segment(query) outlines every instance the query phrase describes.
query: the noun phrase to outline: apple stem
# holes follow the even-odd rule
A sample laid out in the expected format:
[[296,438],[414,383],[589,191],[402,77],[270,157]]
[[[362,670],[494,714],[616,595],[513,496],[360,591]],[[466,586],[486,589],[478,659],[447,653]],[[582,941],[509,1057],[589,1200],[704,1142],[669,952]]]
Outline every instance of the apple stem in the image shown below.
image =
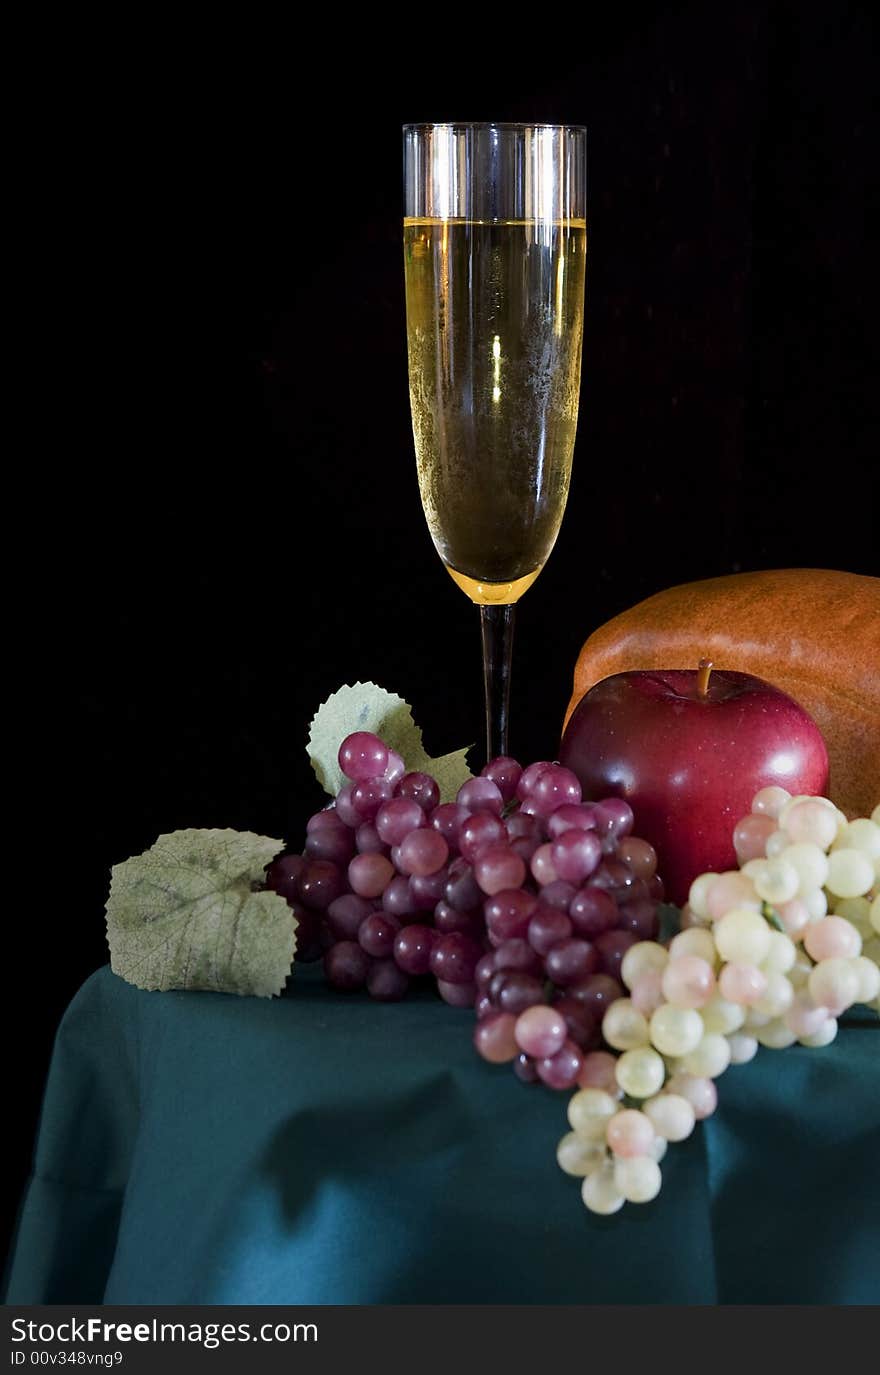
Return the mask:
[[707,700],[708,694],[708,688],[710,676],[714,666],[710,659],[704,658],[699,661],[697,683],[697,695],[700,700]]

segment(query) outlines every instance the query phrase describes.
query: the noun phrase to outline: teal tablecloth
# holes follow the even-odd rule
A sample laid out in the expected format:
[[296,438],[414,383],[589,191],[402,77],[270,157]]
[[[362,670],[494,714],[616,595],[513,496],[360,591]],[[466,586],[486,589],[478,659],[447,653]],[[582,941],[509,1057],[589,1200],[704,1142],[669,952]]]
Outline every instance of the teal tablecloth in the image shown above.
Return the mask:
[[866,1015],[825,1050],[760,1051],[757,1061],[724,1074],[719,1112],[686,1143],[669,1149],[659,1199],[604,1220],[589,1215],[581,1204],[578,1184],[555,1166],[555,1143],[564,1130],[567,1095],[521,1085],[508,1069],[479,1062],[471,1046],[472,1016],[429,997],[389,1006],[327,992],[314,969],[297,975],[289,995],[273,1002],[219,995],[139,992],[103,968],[88,980],[67,1010],[56,1040],[36,1152],[8,1272],[7,1303],[208,1304],[539,1303],[880,1303],[880,1023]]

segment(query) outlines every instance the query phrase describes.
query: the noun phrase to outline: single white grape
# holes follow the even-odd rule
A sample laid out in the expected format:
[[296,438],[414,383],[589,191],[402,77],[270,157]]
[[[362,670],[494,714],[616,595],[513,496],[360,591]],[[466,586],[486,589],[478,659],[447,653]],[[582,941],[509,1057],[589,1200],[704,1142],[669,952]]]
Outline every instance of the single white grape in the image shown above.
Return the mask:
[[693,1130],[696,1120],[692,1105],[682,1096],[668,1093],[661,1093],[643,1104],[642,1110],[650,1119],[657,1134],[669,1141],[678,1141],[686,1139]]
[[789,813],[801,802],[816,802],[829,809],[835,815],[838,809],[831,800],[824,797],[807,795],[794,795],[783,806],[777,819],[781,827],[785,827]]
[[791,844],[791,837],[784,831],[778,830],[773,832],[769,835],[765,844],[765,854],[767,858],[772,859],[777,858],[782,852],[786,848]]
[[798,887],[796,893],[792,895],[802,897],[817,888],[823,887],[829,872],[829,861],[823,849],[812,843],[805,841],[788,845],[779,857],[779,862],[790,865],[795,871],[798,877]]
[[793,1044],[797,1039],[794,1033],[782,1019],[775,1019],[756,1031],[756,1038],[761,1045],[773,1049],[783,1049]]
[[680,1095],[688,1100],[694,1109],[696,1120],[703,1120],[714,1112],[717,1106],[718,1096],[716,1086],[711,1078],[694,1076],[681,1070],[667,1083],[667,1092]]
[[764,993],[767,987],[767,976],[758,966],[729,963],[722,968],[718,984],[721,995],[730,1002],[745,1008],[752,1007]]
[[757,912],[761,912],[761,902],[748,871],[751,863],[760,864],[766,861],[751,861],[743,866],[742,870],[725,871],[717,877],[708,892],[707,905],[709,915],[713,922],[717,922],[727,913],[735,908],[742,908]]
[[[739,872],[747,877],[754,887],[754,876],[763,872],[764,867],[766,863],[766,859],[760,858],[754,858],[743,864]],[[756,898],[759,904],[761,900],[756,893]]]
[[723,1074],[730,1064],[730,1047],[725,1036],[718,1033],[707,1033],[695,1049],[682,1057],[681,1064],[685,1072],[697,1078],[715,1079]]
[[770,947],[761,967],[767,975],[772,972],[786,974],[794,966],[797,956],[797,950],[795,945],[788,935],[782,932],[771,930],[770,935]]
[[731,1055],[731,1063],[737,1065],[747,1063],[753,1059],[758,1050],[758,1043],[755,1037],[742,1032],[737,1032],[728,1037]]
[[839,916],[850,922],[865,940],[869,935],[871,930],[871,904],[867,896],[852,898],[837,898],[834,903],[833,908],[834,915]]
[[576,1177],[584,1177],[601,1168],[609,1158],[604,1142],[586,1140],[574,1132],[570,1132],[561,1138],[557,1148],[557,1161],[563,1172]]
[[826,915],[828,910],[828,903],[826,894],[823,889],[817,889],[806,895],[802,900],[807,909],[812,920],[816,920]]
[[610,1163],[585,1178],[582,1187],[582,1199],[587,1208],[596,1214],[609,1215],[619,1211],[625,1201],[624,1197],[617,1188],[614,1179],[613,1167]]
[[763,858],[766,853],[766,845],[769,838],[776,828],[773,819],[767,816],[753,813],[740,819],[734,828],[732,837],[735,853],[739,862],[744,863],[751,858]]
[[786,811],[785,830],[791,840],[797,842],[807,842],[818,846],[823,852],[828,850],[837,835],[838,825],[836,814],[819,799],[810,798],[797,802]]
[[635,1007],[630,999],[617,999],[606,1010],[602,1023],[602,1033],[606,1042],[616,1049],[623,1051],[637,1048],[648,1043],[649,1039],[648,1022],[641,1012]]
[[711,931],[705,928],[695,927],[678,933],[672,940],[669,947],[669,958],[673,960],[686,956],[694,956],[704,960],[713,968],[717,961],[717,951]]
[[853,848],[862,852],[869,858],[874,869],[875,877],[880,877],[880,827],[868,818],[859,818],[848,823],[837,837],[833,847],[835,851],[841,848]]
[[659,943],[651,941],[639,941],[625,952],[621,966],[621,978],[626,987],[631,990],[638,979],[642,974],[656,970],[662,971],[669,959],[669,952]]
[[707,906],[708,892],[715,880],[719,875],[713,872],[707,872],[697,877],[692,883],[689,891],[688,904],[694,915],[702,919],[708,919],[710,915]]
[[647,1018],[665,1001],[662,990],[662,975],[657,969],[643,973],[633,985],[631,992],[631,999],[634,1006]]
[[880,968],[871,960],[864,956],[859,956],[853,962],[859,981],[859,985],[856,1002],[863,1004],[871,1004],[880,994]]
[[781,923],[785,933],[794,941],[802,939],[804,929],[811,919],[809,910],[804,900],[796,898],[785,904],[780,904],[774,909],[777,917]]
[[681,955],[670,960],[661,977],[661,990],[667,1002],[680,1007],[699,1008],[707,1004],[716,990],[716,981],[712,965],[697,955]]
[[788,901],[799,895],[800,877],[796,868],[783,857],[755,862],[761,866],[751,873],[757,895],[765,901],[774,905]]
[[746,908],[734,908],[723,916],[716,924],[714,930],[715,943],[722,959],[727,962],[749,965],[760,965],[769,953],[771,931],[763,915]]
[[778,819],[782,811],[792,800],[791,795],[782,787],[772,785],[761,789],[752,799],[751,808],[752,813],[767,815],[774,819]]
[[831,851],[829,858],[829,871],[825,886],[834,895],[840,897],[859,897],[869,892],[874,882],[874,868],[869,856],[862,851],[854,848],[844,848]]
[[788,1011],[794,999],[794,989],[789,979],[782,973],[771,971],[767,976],[767,987],[765,992],[755,1004],[755,1010],[768,1016],[772,1019],[780,1018]]
[[655,1133],[650,1119],[641,1111],[630,1109],[622,1109],[609,1121],[606,1135],[607,1145],[616,1157],[634,1157],[646,1154],[652,1145]]
[[813,1034],[801,1038],[801,1044],[814,1048],[821,1048],[833,1042],[838,1032],[838,1023],[834,1017],[828,1017],[819,1029]]
[[643,1203],[653,1200],[660,1191],[662,1180],[659,1164],[649,1155],[617,1159],[614,1166],[614,1185],[628,1202]]
[[855,1002],[859,988],[859,976],[852,960],[845,958],[830,958],[822,961],[816,965],[809,977],[807,985],[815,1006],[824,1006],[833,1017],[837,1017]]
[[699,1010],[706,1032],[728,1034],[738,1030],[743,1024],[745,1020],[745,1008],[722,997],[720,993],[716,993],[707,1005]]
[[698,1045],[704,1034],[704,1025],[699,1013],[694,1009],[675,1007],[669,1004],[663,1004],[652,1014],[650,1022],[650,1038],[654,1047],[664,1055],[679,1057],[687,1053]]
[[655,1095],[662,1088],[666,1073],[665,1065],[661,1056],[652,1048],[646,1046],[624,1052],[617,1061],[615,1073],[617,1082],[626,1095],[635,1099],[643,1099]]
[[855,926],[844,918],[839,916],[824,917],[811,923],[805,931],[803,944],[808,955],[817,962],[837,957],[853,959],[861,955],[862,943],[861,936]]
[[618,1101],[605,1091],[594,1088],[586,1088],[575,1093],[569,1101],[567,1113],[570,1125],[577,1135],[588,1141],[604,1141],[608,1121],[619,1109]]

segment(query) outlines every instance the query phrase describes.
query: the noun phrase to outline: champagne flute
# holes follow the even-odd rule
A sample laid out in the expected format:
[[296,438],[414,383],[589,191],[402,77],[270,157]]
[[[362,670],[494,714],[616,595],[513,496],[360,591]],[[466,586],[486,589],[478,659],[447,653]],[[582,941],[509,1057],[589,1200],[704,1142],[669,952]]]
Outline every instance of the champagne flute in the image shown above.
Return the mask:
[[507,754],[510,675],[515,604],[542,570],[556,540],[568,494],[579,401],[586,243],[585,129],[573,126],[493,123],[410,124],[404,127],[405,216],[404,243],[410,400],[421,500],[434,545],[453,580],[480,607],[485,691],[487,759]]

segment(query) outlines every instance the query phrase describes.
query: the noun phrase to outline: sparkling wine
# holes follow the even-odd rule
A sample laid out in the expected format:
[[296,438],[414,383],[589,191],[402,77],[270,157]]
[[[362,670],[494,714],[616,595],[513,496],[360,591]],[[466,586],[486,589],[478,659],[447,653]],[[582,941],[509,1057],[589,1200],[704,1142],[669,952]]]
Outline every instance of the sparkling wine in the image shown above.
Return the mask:
[[537,577],[556,541],[568,493],[579,400],[586,240],[584,219],[496,221],[408,218],[404,226],[410,396],[421,499],[434,543],[451,576],[473,601],[483,604],[515,602]]

